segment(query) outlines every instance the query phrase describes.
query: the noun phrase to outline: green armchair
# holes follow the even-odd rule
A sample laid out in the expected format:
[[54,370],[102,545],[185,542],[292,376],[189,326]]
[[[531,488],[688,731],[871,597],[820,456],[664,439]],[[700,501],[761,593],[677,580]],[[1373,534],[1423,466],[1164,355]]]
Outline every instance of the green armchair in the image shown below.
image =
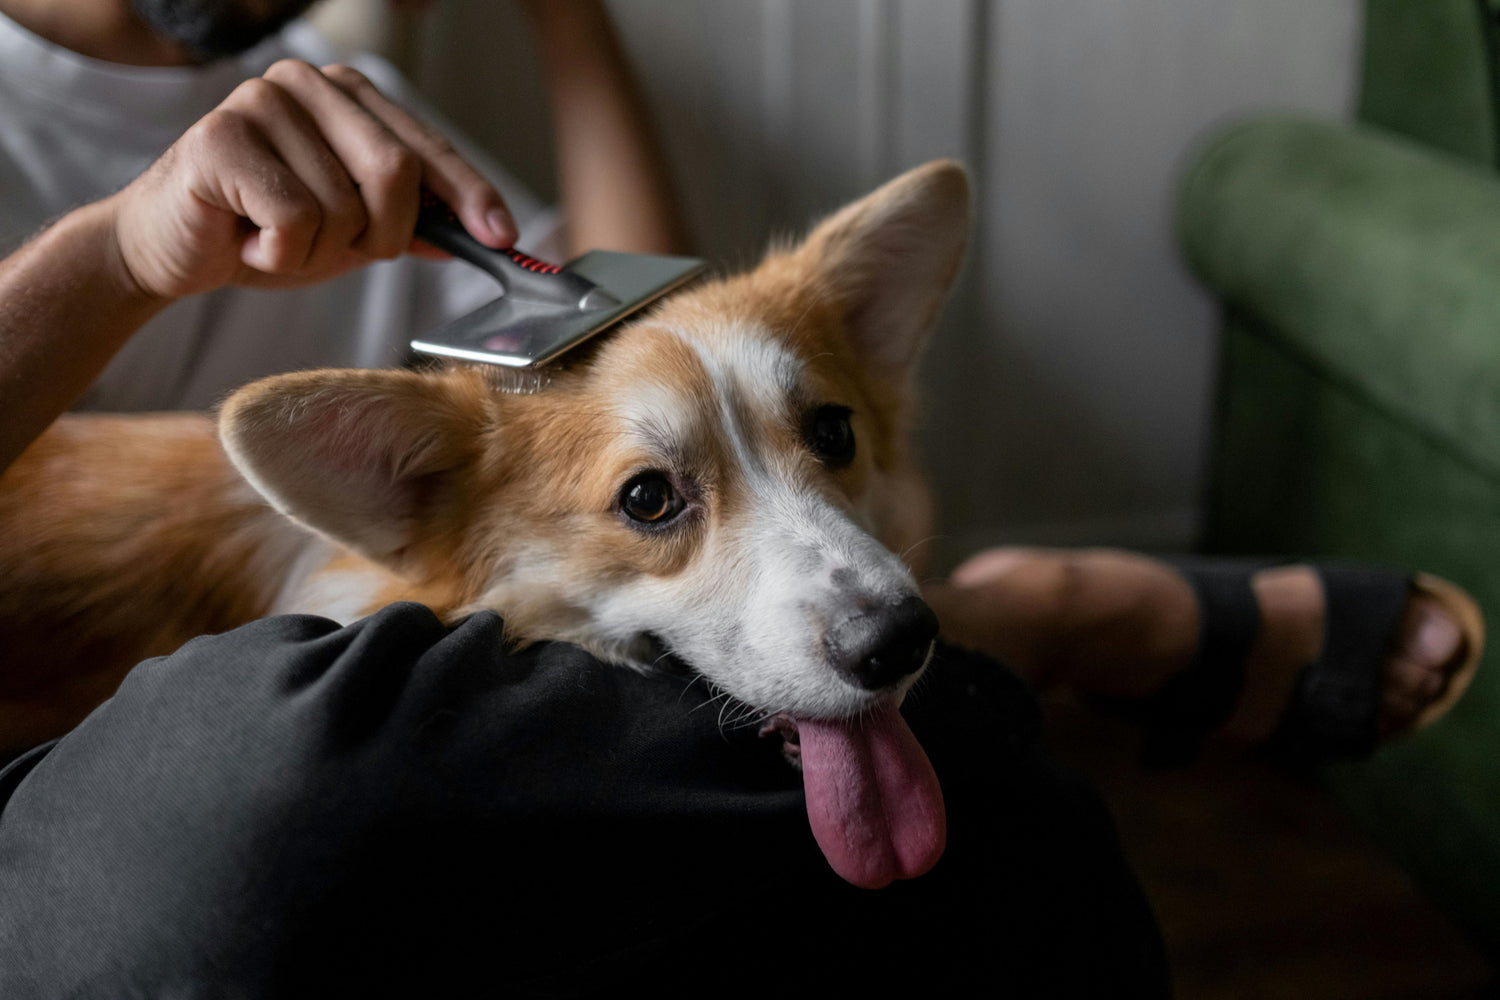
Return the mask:
[[[1500,173],[1497,168],[1500,26],[1487,0],[1370,0],[1367,11],[1360,123],[1350,125],[1281,114],[1232,123],[1197,153],[1182,182],[1178,220],[1181,247],[1193,270],[1223,304],[1225,324],[1202,547],[1216,553],[1279,553],[1374,560],[1429,570],[1468,587],[1492,616],[1500,606]],[[1494,962],[1500,966],[1500,635],[1496,635],[1467,698],[1433,728],[1382,749],[1368,762],[1330,767],[1322,775],[1364,828],[1398,859]]]

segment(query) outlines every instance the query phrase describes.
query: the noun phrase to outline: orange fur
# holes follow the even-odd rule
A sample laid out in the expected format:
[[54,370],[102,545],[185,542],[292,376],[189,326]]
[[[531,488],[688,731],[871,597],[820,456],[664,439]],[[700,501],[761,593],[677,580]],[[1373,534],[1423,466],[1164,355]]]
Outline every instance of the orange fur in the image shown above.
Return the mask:
[[111,692],[131,664],[170,651],[194,635],[221,631],[264,614],[274,594],[274,578],[296,550],[287,544],[287,526],[247,487],[223,457],[210,420],[197,414],[121,417],[64,417],[0,476],[0,651],[0,746],[17,746],[64,731]]
[[[361,614],[398,599],[422,601],[449,620],[483,605],[499,607],[517,638],[568,638],[587,625],[587,613],[567,588],[606,588],[616,581],[671,578],[700,565],[710,540],[723,540],[757,499],[730,443],[710,429],[727,407],[757,458],[867,522],[867,530],[894,552],[918,560],[931,511],[906,442],[913,410],[905,345],[860,344],[867,327],[888,320],[860,313],[872,299],[863,259],[891,212],[961,218],[966,188],[957,167],[939,164],[909,174],[822,224],[800,247],[771,253],[756,270],[676,295],[644,318],[572,356],[534,396],[496,392],[488,372],[321,371],[273,377],[236,392],[219,415],[224,447],[284,519],[236,473],[205,416],[69,417],[57,422],[0,479],[0,750],[13,749],[64,731],[114,688],[132,664],[202,633],[220,631],[286,607],[285,585],[305,601],[335,593]],[[730,356],[746,338],[763,339],[799,363],[799,397],[776,405],[720,396],[697,343]],[[665,470],[693,489],[691,509],[672,532],[653,535],[627,523],[617,506],[622,484],[644,470]],[[796,409],[829,404],[850,408],[858,447],[849,467],[828,470],[808,454]],[[932,271],[925,299],[893,302],[910,326],[928,327],[959,262],[961,233],[936,261],[898,264]],[[669,394],[686,430],[658,441],[649,418],[653,386]],[[556,575],[558,587],[504,586],[520,566]],[[326,549],[306,580],[288,585],[299,558]]]

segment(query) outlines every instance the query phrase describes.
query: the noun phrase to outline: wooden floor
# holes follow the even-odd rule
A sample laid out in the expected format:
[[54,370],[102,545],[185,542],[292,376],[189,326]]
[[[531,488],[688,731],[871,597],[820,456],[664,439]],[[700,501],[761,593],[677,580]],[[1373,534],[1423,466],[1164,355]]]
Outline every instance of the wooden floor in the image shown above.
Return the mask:
[[1191,769],[1148,773],[1135,766],[1136,734],[1131,727],[1072,702],[1048,702],[1047,743],[1056,757],[1093,780],[1114,811],[1127,850],[1161,920],[1180,1000],[1405,1000],[1409,998],[1500,998],[1496,974],[1392,862],[1366,839],[1328,793],[1236,755],[1211,753]]

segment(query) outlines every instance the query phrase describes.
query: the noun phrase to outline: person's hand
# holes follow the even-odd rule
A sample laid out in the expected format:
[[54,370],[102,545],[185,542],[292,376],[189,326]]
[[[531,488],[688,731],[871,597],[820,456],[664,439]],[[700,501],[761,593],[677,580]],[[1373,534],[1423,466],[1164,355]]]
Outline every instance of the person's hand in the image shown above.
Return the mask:
[[142,292],[170,300],[231,284],[284,287],[317,283],[372,261],[424,250],[412,240],[423,185],[448,204],[472,235],[490,247],[506,247],[516,238],[515,224],[498,193],[443,138],[384,96],[360,72],[344,66],[315,67],[293,59],[275,63],[262,78],[248,80],[179,139],[149,170],[111,199],[120,258]]

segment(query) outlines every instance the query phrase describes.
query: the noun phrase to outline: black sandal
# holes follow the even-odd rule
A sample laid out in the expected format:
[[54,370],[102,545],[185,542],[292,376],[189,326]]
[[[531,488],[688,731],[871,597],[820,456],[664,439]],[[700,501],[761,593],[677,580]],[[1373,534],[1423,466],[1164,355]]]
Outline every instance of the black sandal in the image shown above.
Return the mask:
[[[1477,669],[1483,644],[1484,622],[1475,600],[1459,587],[1440,578],[1371,566],[1308,564],[1319,574],[1326,601],[1324,647],[1319,659],[1302,669],[1287,709],[1263,750],[1272,760],[1297,769],[1333,759],[1367,757],[1376,746],[1384,660],[1413,592],[1433,596],[1454,616],[1466,641],[1458,667],[1450,674],[1445,690],[1416,716],[1408,732],[1432,724],[1457,702]],[[1244,684],[1245,662],[1259,627],[1259,606],[1250,582],[1254,573],[1276,563],[1227,560],[1169,558],[1165,561],[1190,581],[1199,604],[1200,644],[1191,664],[1130,711],[1146,727],[1141,762],[1150,767],[1182,766],[1196,759],[1205,738],[1228,721]]]

